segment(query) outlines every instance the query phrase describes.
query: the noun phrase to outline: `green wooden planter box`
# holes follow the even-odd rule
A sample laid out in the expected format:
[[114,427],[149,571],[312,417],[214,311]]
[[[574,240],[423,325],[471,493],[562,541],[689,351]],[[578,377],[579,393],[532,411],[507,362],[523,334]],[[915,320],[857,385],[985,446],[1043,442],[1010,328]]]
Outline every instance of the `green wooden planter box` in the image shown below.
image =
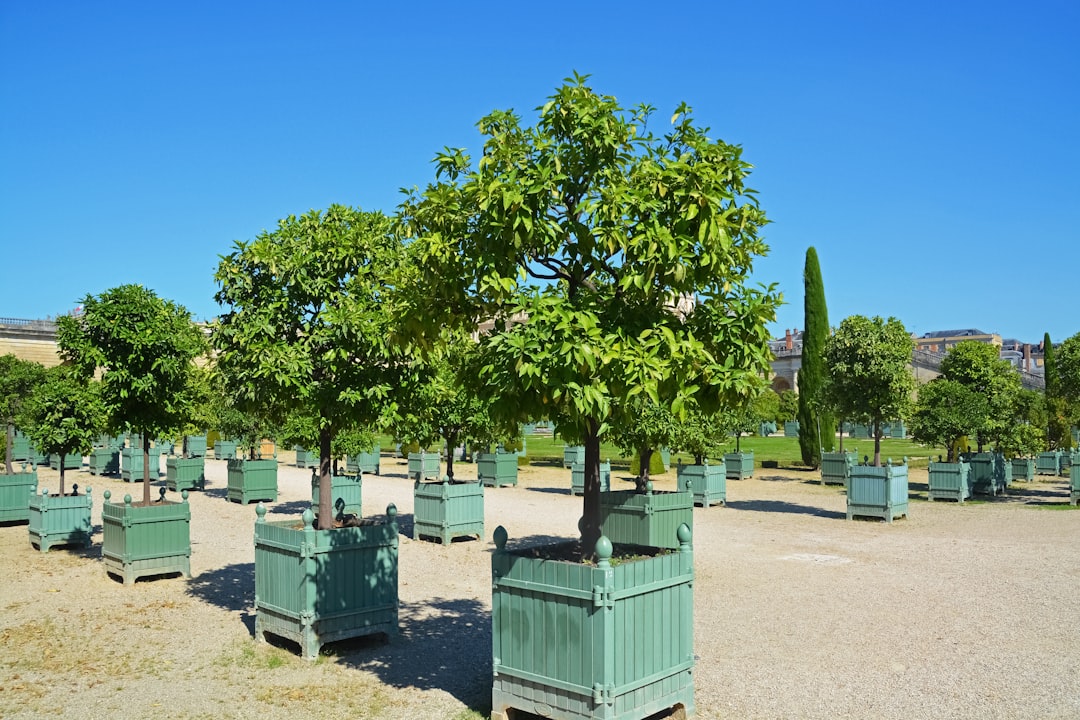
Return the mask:
[[770,421],[768,422],[763,422],[759,423],[758,434],[761,437],[767,437],[778,430],[775,422]]
[[1070,504],[1076,506],[1080,500],[1080,454],[1073,452],[1072,460],[1072,464],[1070,468]]
[[205,490],[206,479],[205,474],[205,458],[200,456],[191,458],[171,457],[166,458],[166,486],[170,491],[196,490]]
[[296,457],[295,466],[301,468],[318,468],[320,460],[318,453],[310,452],[298,446],[294,447]]
[[724,455],[724,462],[728,479],[741,479],[753,477],[754,465],[754,454],[751,450],[747,452],[729,453]]
[[121,451],[118,446],[110,446],[102,448],[94,448],[90,453],[88,457],[88,467],[91,474],[96,476],[109,475],[120,475],[120,455]]
[[660,548],[679,549],[677,531],[683,523],[692,529],[693,520],[694,496],[689,492],[655,492],[650,481],[643,492],[632,490],[609,491],[600,493],[601,531],[612,543],[629,544]]
[[1075,451],[1065,450],[1061,452],[1059,475],[1065,477],[1071,475],[1071,467],[1073,460],[1078,453]]
[[439,469],[440,457],[439,453],[416,452],[408,454],[408,474],[409,478],[415,481],[423,481],[429,479],[436,479],[439,475]]
[[[91,489],[88,487],[83,495],[49,495],[47,490],[31,496],[29,504],[29,537],[31,544],[46,553],[51,547],[63,545],[80,545],[87,547],[91,546],[93,527],[91,517],[92,502]],[[73,492],[78,493],[78,486],[73,484]]]
[[276,501],[278,492],[278,468],[276,459],[256,460],[234,459],[228,460],[227,471],[227,500],[247,504],[253,500]]
[[[142,447],[136,448],[124,448],[121,452],[120,472],[123,482],[142,482],[144,478],[144,457]],[[150,475],[152,481],[160,478],[160,450],[152,446],[149,451]]]
[[800,425],[798,421],[786,421],[784,424],[784,437],[799,437]]
[[234,440],[217,440],[214,444],[214,455],[215,459],[223,459],[227,460],[236,459],[237,455],[237,442]]
[[12,461],[27,461],[30,459],[31,451],[29,439],[24,435],[17,431],[13,437],[12,454]]
[[27,472],[23,463],[23,472],[17,473],[0,475],[0,522],[23,522],[29,520],[29,507],[30,499],[34,496],[38,481],[36,469]]
[[95,444],[96,447],[105,449],[114,448],[118,449],[124,446],[124,439],[122,435],[112,436],[106,434],[102,434],[98,438]]
[[563,464],[565,469],[570,469],[576,464],[584,464],[585,460],[585,446],[565,446],[563,454]]
[[497,452],[493,453],[477,453],[476,460],[478,478],[484,486],[493,487],[500,487],[506,485],[516,486],[518,482],[518,466],[516,453]]
[[821,485],[830,484],[847,485],[851,468],[857,464],[857,457],[855,452],[824,452],[821,456]]
[[[362,475],[331,476],[331,494],[335,517],[346,515],[362,516]],[[320,501],[319,480],[318,474],[313,471],[311,481],[311,490],[312,506],[317,510]]]
[[959,504],[971,497],[970,465],[965,462],[952,463],[942,462],[930,462],[928,470],[928,500],[933,501],[941,499],[956,500]]
[[880,517],[890,523],[895,518],[908,515],[908,469],[906,464],[894,466],[890,461],[886,466],[880,467],[865,465],[857,465],[851,469],[847,491],[847,519],[851,520],[854,516]]
[[313,526],[314,514],[310,509],[304,512],[302,523],[293,520],[269,522],[265,520],[266,508],[259,504],[255,526],[255,640],[264,641],[267,633],[299,643],[302,657],[314,661],[325,643],[379,633],[392,637],[398,632],[398,531],[395,506],[388,506],[386,522],[364,521],[360,526],[317,531]]
[[1024,480],[1029,481],[1034,479],[1035,475],[1035,458],[1013,458],[1011,462],[1013,478],[1017,480]]
[[714,504],[726,504],[726,483],[727,477],[725,463],[710,465],[706,459],[704,465],[688,465],[678,464],[677,469],[677,487],[679,491],[684,492],[688,491],[692,494],[694,503],[707,508]]
[[869,426],[862,424],[854,424],[850,426],[850,431],[849,433],[850,437],[857,439],[869,439],[871,436],[871,429]]
[[1037,475],[1051,475],[1058,476],[1060,473],[1061,452],[1057,451],[1040,452],[1036,458],[1036,462],[1035,471]]
[[671,453],[670,449],[666,448],[661,448],[659,451],[664,468],[665,473],[671,470]]
[[187,444],[187,454],[189,458],[193,458],[198,457],[205,458],[207,454],[207,435],[190,435],[186,436]]
[[[585,467],[583,462],[579,464],[575,463],[571,468],[571,495],[584,495]],[[610,490],[610,478],[611,474],[610,461],[602,461],[600,464],[600,492],[606,492]]]
[[153,442],[153,446],[158,449],[159,453],[166,456],[174,454],[175,450],[175,443],[171,440],[155,439]]
[[131,585],[139,577],[179,573],[190,579],[190,510],[187,491],[182,491],[182,502],[171,502],[164,500],[165,488],[161,487],[161,499],[147,507],[133,506],[130,494],[125,495],[123,503],[110,503],[111,491],[105,490],[102,511],[102,558],[108,573],[122,577],[124,585]]
[[60,454],[53,453],[48,456],[49,467],[54,470],[60,470],[61,460],[65,470],[79,470],[82,466],[82,455],[71,453],[63,455],[62,459]]
[[970,465],[970,482],[973,493],[987,494],[995,496],[1006,491],[1008,485],[1012,478],[1012,468],[1011,463],[1006,462],[1002,455],[994,453],[971,453],[967,455],[967,460]]
[[452,482],[445,479],[438,482],[414,482],[414,519],[413,538],[429,537],[438,539],[446,546],[456,537],[466,537],[474,535],[481,540],[484,535],[484,488],[481,482]]
[[380,463],[381,461],[381,450],[380,446],[376,444],[370,452],[362,452],[346,459],[346,471],[351,474],[364,473],[379,475],[381,471]]
[[532,548],[508,551],[506,530],[499,526],[494,535],[496,550],[492,555],[492,631],[493,659],[492,720],[511,720],[517,710],[561,720],[638,720],[675,707],[675,718],[694,715],[693,583],[694,573],[689,527],[678,530],[679,550],[611,565],[612,545],[604,536],[596,545],[596,565],[531,557]]

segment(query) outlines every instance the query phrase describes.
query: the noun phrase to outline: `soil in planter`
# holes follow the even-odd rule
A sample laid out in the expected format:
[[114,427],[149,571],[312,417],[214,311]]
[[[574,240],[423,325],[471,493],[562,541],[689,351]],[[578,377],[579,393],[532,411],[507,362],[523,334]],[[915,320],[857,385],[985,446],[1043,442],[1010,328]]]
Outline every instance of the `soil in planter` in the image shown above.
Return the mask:
[[[530,558],[571,562],[594,566],[596,562],[593,552],[585,553],[579,540],[569,542],[507,550],[509,554]],[[643,559],[675,553],[679,550],[620,543],[615,543],[610,561],[612,566]]]
[[[349,514],[342,517],[335,518],[332,529],[338,529],[350,527],[361,527],[379,525],[384,524],[384,522],[373,518],[360,518],[353,514]],[[288,528],[298,530],[305,530],[303,520],[299,520]],[[313,527],[318,528],[318,516],[316,515],[313,523]]]

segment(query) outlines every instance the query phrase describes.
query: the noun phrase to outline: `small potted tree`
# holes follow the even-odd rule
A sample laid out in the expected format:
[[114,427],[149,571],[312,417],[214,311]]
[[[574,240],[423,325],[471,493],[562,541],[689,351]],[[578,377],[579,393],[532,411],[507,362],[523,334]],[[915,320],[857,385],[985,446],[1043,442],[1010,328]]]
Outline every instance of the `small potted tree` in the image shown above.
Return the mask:
[[910,421],[911,435],[918,442],[937,447],[947,447],[947,454],[943,461],[939,456],[938,462],[930,462],[928,470],[928,500],[951,499],[961,503],[972,495],[970,465],[954,454],[959,439],[969,434],[971,428],[979,424],[987,409],[984,398],[960,383],[941,377],[919,388],[918,397]]
[[196,367],[193,371],[193,380],[191,386],[193,411],[190,420],[184,428],[180,456],[170,455],[166,460],[166,486],[170,491],[196,490],[204,490],[206,483],[205,470],[206,438],[205,434],[193,434],[211,425],[214,401],[211,389],[211,374],[208,370]]
[[[245,405],[241,392],[231,397],[224,394],[218,396],[222,403],[218,409],[216,424],[224,434],[236,439],[238,456],[227,460],[227,499],[245,505],[254,500],[276,502],[278,493],[278,466],[276,457],[262,458],[262,439],[274,434],[269,421],[263,414],[262,409],[249,403]],[[220,378],[221,388],[228,388],[231,384],[224,378]]]
[[710,465],[708,455],[716,450],[718,438],[726,434],[728,427],[721,412],[709,414],[694,412],[678,425],[677,432],[672,442],[673,448],[694,456],[693,464],[684,464],[680,461],[677,467],[677,487],[691,492],[695,503],[707,507],[717,503],[726,504],[726,474],[725,459]]
[[122,503],[109,502],[111,495],[107,490],[102,510],[103,539],[102,556],[107,572],[121,577],[127,586],[140,577],[179,572],[190,577],[190,508],[185,498],[179,503],[164,500],[165,487],[157,500],[151,499],[150,438],[175,434],[185,425],[192,411],[191,382],[195,359],[205,353],[205,338],[184,307],[158,297],[154,292],[139,285],[124,285],[84,299],[81,317],[62,316],[58,323],[58,342],[61,356],[88,378],[99,372],[109,432],[126,431],[139,434],[143,452],[143,491],[141,501],[133,502],[129,494]]
[[752,450],[741,451],[741,436],[745,434],[749,435],[753,433],[757,425],[757,421],[749,411],[743,409],[733,410],[727,421],[731,432],[735,438],[735,451],[724,454],[724,462],[727,479],[739,480],[752,477],[754,470],[754,454]]
[[902,418],[907,415],[914,389],[914,379],[908,368],[914,343],[901,322],[893,317],[886,320],[855,315],[844,319],[835,333],[826,340],[824,352],[826,371],[824,394],[827,404],[841,417],[868,424],[874,435],[874,462],[852,467],[847,489],[847,519],[857,516],[879,517],[891,523],[895,517],[906,516],[908,511],[908,484],[907,465],[881,464],[880,443],[883,425],[888,418]]
[[32,462],[28,471],[25,462],[17,474],[14,468],[14,458],[30,460],[30,441],[24,436],[19,437],[19,452],[16,452],[16,419],[25,401],[44,378],[44,367],[39,364],[19,359],[13,354],[0,355],[0,421],[4,422],[6,447],[5,460],[5,474],[0,477],[0,522],[23,522],[29,519],[29,502],[37,483],[37,471]]
[[[96,382],[81,376],[68,367],[60,366],[47,371],[45,382],[37,388],[23,409],[22,425],[43,451],[61,456],[88,453],[105,423],[105,413]],[[78,486],[74,484],[70,495],[65,492],[66,463],[60,463],[59,494],[53,495],[46,490],[32,496],[29,505],[29,528],[30,542],[44,552],[57,545],[90,545],[93,525],[91,519],[92,498],[89,487],[82,496],[78,492]]]

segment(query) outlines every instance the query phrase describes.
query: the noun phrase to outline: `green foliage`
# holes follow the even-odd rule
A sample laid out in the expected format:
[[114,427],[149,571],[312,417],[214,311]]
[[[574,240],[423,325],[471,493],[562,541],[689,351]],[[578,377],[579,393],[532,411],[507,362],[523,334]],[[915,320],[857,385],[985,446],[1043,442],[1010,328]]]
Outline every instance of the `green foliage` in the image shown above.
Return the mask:
[[[1021,388],[1020,377],[1009,362],[1002,359],[996,346],[974,341],[962,341],[949,350],[941,364],[942,377],[960,383],[985,401],[977,408],[979,412],[970,416],[968,428],[976,436],[980,452],[983,445],[990,442],[999,443],[1012,422],[1012,407]],[[969,407],[970,412],[975,412],[976,407]]]
[[330,462],[333,438],[343,430],[368,425],[383,426],[394,408],[392,393],[401,385],[407,366],[394,321],[394,288],[402,262],[402,248],[389,219],[380,213],[333,205],[324,212],[313,210],[301,217],[291,216],[280,221],[275,231],[262,233],[251,242],[237,242],[234,251],[221,259],[214,277],[219,287],[216,298],[226,309],[212,335],[218,363],[242,409],[256,411],[279,426],[294,414],[310,416],[317,424],[320,459],[320,528],[326,529],[331,521]]
[[[63,365],[46,371],[44,380],[34,391],[22,408],[19,417],[19,424],[41,452],[48,454],[87,454],[92,449],[94,441],[106,425],[105,407],[101,399],[98,383]],[[64,463],[60,463],[60,494],[64,494]]]
[[1066,398],[1061,383],[1059,369],[1050,335],[1046,332],[1043,343],[1044,361],[1045,393],[1047,416],[1047,438],[1050,449],[1067,449],[1071,447],[1071,437],[1069,416]]
[[835,419],[823,404],[823,388],[825,373],[823,351],[825,342],[829,335],[828,315],[824,290],[816,249],[812,246],[807,249],[804,270],[804,327],[802,339],[801,366],[798,375],[799,398],[797,417],[800,424],[799,442],[804,464],[815,468],[819,465],[822,451],[833,451]]
[[14,427],[18,416],[26,399],[43,380],[46,369],[40,364],[20,359],[12,354],[0,355],[0,418],[5,428],[6,440],[4,448],[4,458],[7,475],[13,472],[11,457],[13,446]]
[[[599,534],[599,440],[626,422],[627,400],[640,394],[683,419],[695,405],[709,411],[743,405],[761,385],[769,361],[767,325],[780,298],[773,288],[748,287],[754,258],[768,252],[758,233],[767,220],[744,181],[750,170],[739,147],[709,139],[684,104],[676,110],[669,133],[659,138],[648,129],[651,107],[625,111],[613,97],[597,94],[575,75],[540,108],[537,125],[526,128],[512,111],[497,111],[480,120],[479,129],[487,137],[481,158],[475,165],[463,150],[448,149],[436,158],[437,178],[423,193],[412,192],[402,210],[408,232],[417,239],[417,254],[422,266],[410,320],[417,335],[431,338],[449,324],[472,330],[480,321],[493,321],[494,331],[481,336],[478,380],[493,398],[493,416],[515,422],[538,416],[553,419],[564,437],[580,437],[587,447],[583,541],[588,548]],[[674,302],[690,298],[680,311]]]
[[[106,291],[99,296],[87,295],[82,302],[84,310],[80,317],[64,316],[58,319],[58,344],[61,357],[87,378],[101,371],[101,397],[106,411],[108,433],[135,432],[145,438],[174,436],[192,420],[196,393],[192,390],[195,359],[205,354],[206,344],[202,331],[193,323],[191,315],[183,306],[158,297],[153,291],[138,285],[124,285]],[[143,503],[150,503],[150,467],[145,463]]]
[[780,412],[780,395],[770,388],[763,391],[754,399],[752,407],[755,415],[759,421],[766,422],[777,422]]
[[677,430],[669,445],[672,450],[684,452],[693,456],[695,464],[701,464],[706,457],[719,455],[718,450],[727,438],[734,430],[735,422],[730,414],[720,413],[705,414],[698,412],[692,412],[677,426]]
[[915,381],[908,367],[913,349],[913,341],[901,322],[894,318],[884,319],[853,315],[843,320],[835,333],[826,340],[824,351],[826,378],[823,393],[827,404],[847,421],[873,425],[875,438],[874,465],[880,465],[880,440],[882,423],[896,418],[905,419],[912,402]]
[[651,452],[647,475],[641,473],[641,458],[639,454],[634,454],[631,459],[629,468],[629,472],[636,477],[646,478],[655,475],[660,475],[666,472],[663,461],[659,451]]
[[919,388],[917,401],[909,421],[909,431],[913,439],[919,442],[948,448],[947,462],[954,462],[953,449],[960,438],[971,433],[986,415],[988,404],[986,397],[960,382],[941,377]]
[[[1046,388],[1047,406],[1053,409],[1054,429],[1055,440],[1060,445],[1064,446],[1063,440],[1071,445],[1071,433],[1067,431],[1068,427],[1077,424],[1080,419],[1080,332],[1068,338],[1049,354],[1053,368],[1056,382],[1052,391],[1050,376],[1047,376]],[[1052,397],[1054,402],[1048,402]]]
[[[624,415],[628,420],[616,428],[611,438],[624,455],[632,458],[632,468],[645,467],[646,472],[640,474],[643,482],[647,481],[654,468],[653,458],[659,459],[659,448],[671,446],[677,440],[680,430],[680,423],[668,407],[652,403],[639,395],[628,402],[632,404]],[[643,461],[647,454],[650,458],[648,465]],[[663,472],[662,461],[659,472]]]
[[796,391],[788,389],[781,391],[778,395],[778,410],[776,420],[779,424],[796,420],[798,415],[799,405],[799,396]]

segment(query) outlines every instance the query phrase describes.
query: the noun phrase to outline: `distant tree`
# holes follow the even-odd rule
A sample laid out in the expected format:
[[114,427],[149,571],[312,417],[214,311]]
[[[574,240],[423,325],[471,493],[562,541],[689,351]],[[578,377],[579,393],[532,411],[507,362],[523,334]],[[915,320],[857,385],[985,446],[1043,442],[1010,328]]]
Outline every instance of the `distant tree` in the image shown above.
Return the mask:
[[909,421],[910,434],[915,441],[932,446],[944,446],[947,450],[946,462],[955,462],[954,451],[959,440],[985,423],[989,405],[985,396],[959,382],[941,377],[919,387],[917,400]]
[[1062,391],[1058,366],[1055,355],[1055,351],[1049,333],[1045,333],[1043,344],[1046,409],[1048,417],[1047,430],[1047,439],[1051,449],[1066,449],[1071,447],[1071,436],[1065,398]]
[[639,474],[637,481],[639,491],[650,478],[650,466],[653,453],[664,447],[669,447],[675,442],[680,430],[680,422],[668,407],[654,403],[639,395],[630,401],[631,405],[623,415],[625,421],[615,429],[612,439],[620,448],[624,455],[636,457]]
[[960,383],[985,400],[985,409],[981,414],[970,418],[969,430],[975,433],[979,452],[988,443],[997,442],[1012,419],[1012,407],[1021,388],[1020,376],[1008,361],[1000,358],[999,349],[994,345],[972,341],[961,341],[951,348],[942,360],[940,369],[942,377]]
[[780,397],[773,389],[765,389],[754,399],[753,403],[754,411],[761,422],[776,422],[780,409]]
[[[1059,432],[1071,441],[1070,426],[1076,424],[1080,413],[1080,332],[1066,339],[1053,353],[1057,381],[1056,392],[1057,404],[1055,408],[1058,418]],[[1047,386],[1047,398],[1050,393],[1050,384],[1048,379]]]
[[1045,399],[1041,393],[1033,390],[1021,389],[1014,397],[1006,422],[996,441],[998,450],[1008,457],[1025,456],[1032,456],[1046,448],[1046,440],[1045,429],[1047,425],[1047,416],[1045,408]]
[[729,415],[721,412],[705,414],[696,411],[688,413],[685,419],[677,424],[670,446],[672,450],[686,452],[694,457],[694,464],[701,465],[707,457],[718,453],[720,448],[732,431],[732,423]]
[[799,395],[795,390],[784,390],[779,393],[779,406],[777,418],[778,423],[790,422],[796,420],[798,413],[800,400]]
[[333,522],[331,483],[332,442],[341,430],[375,423],[386,416],[407,367],[403,346],[397,342],[393,288],[403,252],[387,216],[335,204],[324,212],[315,210],[281,220],[274,232],[263,232],[251,242],[238,242],[233,252],[221,259],[214,277],[219,288],[215,299],[226,308],[213,334],[218,364],[231,383],[243,408],[254,408],[280,426],[293,413],[317,418],[320,496],[318,529],[331,529]]
[[431,332],[453,322],[472,328],[482,321],[494,321],[496,330],[480,338],[484,384],[495,398],[494,413],[506,418],[550,417],[563,435],[580,437],[586,449],[581,544],[591,550],[600,534],[600,441],[622,422],[623,401],[640,393],[681,417],[696,405],[708,411],[740,405],[758,388],[769,364],[767,325],[779,299],[773,288],[753,289],[749,283],[754,259],[768,251],[758,234],[767,219],[745,181],[750,169],[738,147],[710,139],[684,104],[675,111],[668,134],[657,138],[648,127],[653,109],[644,105],[628,112],[612,97],[596,93],[575,75],[540,108],[537,125],[527,128],[512,111],[495,111],[478,123],[486,140],[482,157],[475,165],[463,150],[448,150],[438,157],[436,182],[406,201],[402,213],[421,250],[424,268],[418,288],[424,311],[412,314],[419,332]]
[[45,368],[38,363],[20,359],[13,354],[0,355],[0,420],[5,424],[6,448],[5,461],[7,474],[13,474],[13,448],[16,419],[25,401],[44,378]]
[[101,397],[106,409],[109,433],[134,432],[143,438],[143,505],[151,504],[149,451],[151,439],[177,433],[191,420],[195,395],[192,391],[195,358],[205,355],[206,345],[202,331],[193,323],[191,315],[184,307],[158,297],[153,291],[138,285],[123,285],[96,296],[88,295],[81,301],[84,309],[81,317],[63,316],[58,321],[58,343],[61,356],[88,378],[101,371]]
[[[21,409],[20,424],[40,452],[63,456],[76,453],[81,456],[90,452],[96,437],[104,430],[106,423],[105,407],[101,400],[98,383],[64,366],[59,366],[44,372],[44,382],[35,389]],[[59,494],[65,495],[65,462],[60,462]]]
[[825,372],[823,354],[824,344],[829,334],[828,312],[816,249],[812,246],[807,249],[804,270],[804,327],[802,339],[801,366],[798,375],[799,400],[797,418],[800,424],[799,441],[802,464],[817,468],[820,463],[822,451],[833,451],[836,421],[823,403],[822,393]]
[[895,318],[884,319],[853,315],[843,320],[836,332],[826,342],[824,353],[826,368],[825,396],[829,406],[845,419],[870,425],[874,436],[874,466],[880,466],[880,442],[885,421],[905,418],[911,405],[915,380],[908,367],[914,346],[913,341],[901,322]]

